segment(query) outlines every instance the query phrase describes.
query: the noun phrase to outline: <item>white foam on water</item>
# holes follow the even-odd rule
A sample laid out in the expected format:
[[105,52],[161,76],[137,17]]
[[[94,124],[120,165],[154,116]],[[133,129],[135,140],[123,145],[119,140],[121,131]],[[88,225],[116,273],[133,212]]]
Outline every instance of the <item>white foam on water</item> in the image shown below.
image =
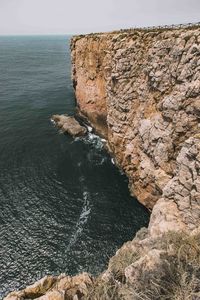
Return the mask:
[[71,237],[68,245],[66,249],[66,251],[67,253],[74,244],[75,244],[78,239],[79,236],[83,230],[85,225],[86,224],[91,211],[90,200],[89,202],[90,197],[89,192],[85,191],[83,193],[83,197],[84,201],[82,209],[78,220],[75,227],[75,230]]
[[106,140],[106,139],[101,138],[101,141],[104,143],[108,142]]
[[94,130],[93,129],[91,126],[85,125],[89,133],[90,133]]
[[56,123],[53,119],[50,119],[50,121],[55,127]]
[[82,141],[86,144],[88,144],[92,145],[98,150],[102,150],[104,146],[104,140],[102,139],[97,135],[93,133],[89,132],[88,133],[86,136],[82,137],[76,137],[73,142]]
[[100,150],[103,148],[104,144],[102,142],[101,138],[97,135],[93,133],[89,133],[88,136],[88,142],[95,146],[95,148],[99,149]]
[[102,165],[106,162],[107,158],[103,157],[105,158],[102,158],[99,164]]

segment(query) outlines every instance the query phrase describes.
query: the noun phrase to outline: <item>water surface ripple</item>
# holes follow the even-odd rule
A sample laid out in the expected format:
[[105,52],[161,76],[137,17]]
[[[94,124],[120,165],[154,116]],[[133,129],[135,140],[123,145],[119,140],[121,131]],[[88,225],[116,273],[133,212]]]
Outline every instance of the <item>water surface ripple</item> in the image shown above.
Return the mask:
[[74,98],[70,75],[69,37],[63,36],[45,36],[41,37],[0,37],[0,192],[0,298],[9,291],[31,283],[47,274],[57,274],[63,272],[73,274],[83,271],[87,271],[95,274],[103,270],[106,266],[108,259],[123,242],[132,238],[137,230],[148,223],[148,213],[138,202],[129,195],[126,179],[112,163],[109,157],[102,147],[100,140],[92,134],[82,139],[75,139],[59,134],[49,121],[51,114],[66,112],[73,115],[74,107]]

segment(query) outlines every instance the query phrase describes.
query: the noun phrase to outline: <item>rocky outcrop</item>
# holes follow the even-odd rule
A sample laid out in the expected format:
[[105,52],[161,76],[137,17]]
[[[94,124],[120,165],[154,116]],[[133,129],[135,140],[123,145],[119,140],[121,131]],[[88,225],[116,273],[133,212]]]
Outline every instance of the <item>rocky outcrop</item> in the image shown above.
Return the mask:
[[86,273],[82,273],[82,274],[72,277],[62,274],[58,277],[54,276],[46,276],[37,282],[21,291],[11,292],[4,300],[24,300],[28,299],[47,300],[66,300],[64,299],[72,300],[76,300],[84,297],[87,293],[89,286],[92,285],[92,278]]
[[81,136],[85,135],[87,131],[85,127],[80,125],[79,123],[74,117],[65,115],[53,115],[51,118],[52,121],[55,122],[56,126],[61,129],[62,133],[66,133],[74,137],[77,136]]

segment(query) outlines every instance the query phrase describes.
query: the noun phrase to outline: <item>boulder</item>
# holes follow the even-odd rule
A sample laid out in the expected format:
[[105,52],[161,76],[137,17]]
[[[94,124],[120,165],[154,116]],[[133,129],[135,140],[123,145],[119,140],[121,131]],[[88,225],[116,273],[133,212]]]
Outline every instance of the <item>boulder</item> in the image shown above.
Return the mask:
[[87,131],[85,127],[79,124],[79,123],[74,117],[65,115],[53,115],[51,119],[55,122],[56,126],[61,129],[63,133],[66,133],[74,137],[77,136],[81,136],[85,135]]

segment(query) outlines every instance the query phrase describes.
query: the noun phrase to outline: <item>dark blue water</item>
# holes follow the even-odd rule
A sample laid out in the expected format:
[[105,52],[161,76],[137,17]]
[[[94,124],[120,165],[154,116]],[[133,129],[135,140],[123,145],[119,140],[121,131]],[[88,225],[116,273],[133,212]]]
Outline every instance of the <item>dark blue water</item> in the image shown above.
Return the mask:
[[100,140],[92,135],[85,138],[75,140],[59,133],[48,120],[53,113],[65,113],[74,114],[74,98],[70,75],[69,37],[60,36],[56,37],[45,37],[0,37],[0,297],[10,291],[31,283],[47,274],[57,274],[63,272],[73,274],[83,271],[87,271],[96,274],[104,269],[110,256],[126,241],[132,238],[137,230],[148,223],[148,213],[136,200],[130,197],[127,185],[127,180],[111,162],[110,158],[103,149]]

